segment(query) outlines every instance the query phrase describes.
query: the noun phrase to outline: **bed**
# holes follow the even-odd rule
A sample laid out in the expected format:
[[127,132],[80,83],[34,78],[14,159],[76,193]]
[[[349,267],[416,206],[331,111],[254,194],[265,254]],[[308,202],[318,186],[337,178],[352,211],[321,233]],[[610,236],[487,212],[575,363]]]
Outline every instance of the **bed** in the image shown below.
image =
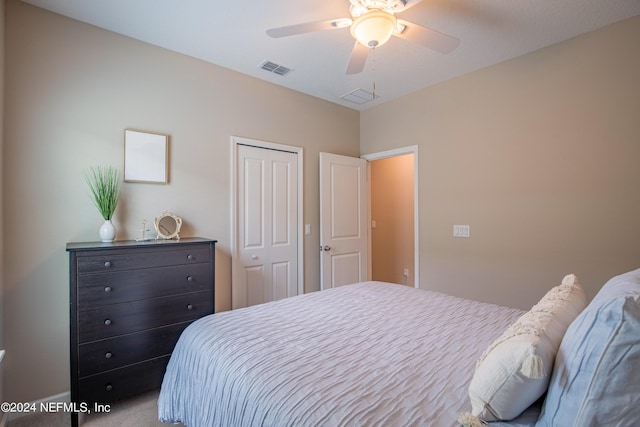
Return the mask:
[[[169,362],[158,401],[159,420],[163,422],[181,422],[189,427],[242,426],[460,426],[459,416],[471,409],[469,394],[470,378],[475,377],[479,358],[516,323],[527,315],[526,311],[449,296],[444,294],[381,282],[364,282],[277,301],[252,307],[214,314],[196,321],[183,332]],[[544,401],[541,396],[520,415],[509,421],[492,423],[497,426],[530,427],[536,424]],[[546,383],[552,373],[547,366]]]

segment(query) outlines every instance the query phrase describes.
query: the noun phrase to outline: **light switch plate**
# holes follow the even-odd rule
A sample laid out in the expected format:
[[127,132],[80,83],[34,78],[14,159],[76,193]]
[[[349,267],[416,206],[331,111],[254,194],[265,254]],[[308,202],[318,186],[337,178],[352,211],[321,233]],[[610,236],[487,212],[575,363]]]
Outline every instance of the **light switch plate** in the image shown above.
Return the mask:
[[454,225],[453,228],[453,235],[454,237],[458,237],[469,238],[470,236],[470,226],[468,225]]

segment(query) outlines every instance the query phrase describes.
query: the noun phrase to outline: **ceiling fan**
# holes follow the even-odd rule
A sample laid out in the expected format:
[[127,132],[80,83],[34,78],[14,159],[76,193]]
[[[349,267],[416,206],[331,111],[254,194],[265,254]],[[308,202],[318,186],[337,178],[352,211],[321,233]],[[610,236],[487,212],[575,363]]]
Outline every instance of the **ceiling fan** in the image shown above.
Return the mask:
[[386,43],[392,35],[424,46],[444,54],[448,53],[455,49],[461,41],[457,38],[395,17],[395,13],[400,13],[420,2],[422,0],[349,0],[349,11],[352,18],[342,18],[291,25],[267,30],[267,34],[273,38],[277,38],[318,31],[336,29],[349,27],[351,34],[356,41],[353,48],[346,72],[347,75],[360,73],[364,67],[369,51]]

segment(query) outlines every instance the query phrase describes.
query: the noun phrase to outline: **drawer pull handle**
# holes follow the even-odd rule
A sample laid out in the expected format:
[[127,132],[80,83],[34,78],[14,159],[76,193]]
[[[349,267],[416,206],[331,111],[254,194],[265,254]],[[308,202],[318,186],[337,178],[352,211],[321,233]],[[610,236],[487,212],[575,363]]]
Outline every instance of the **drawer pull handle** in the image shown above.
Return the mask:
[[113,387],[111,384],[107,384],[105,388],[106,391],[108,392],[112,391]]
[[188,304],[187,307],[188,310],[193,310],[193,308],[194,308],[192,304]]
[[108,326],[109,325],[111,325],[112,321],[110,319],[106,319],[104,322],[104,324]]
[[188,260],[193,260],[194,258],[192,254],[189,254],[187,257]]
[[194,281],[192,280],[194,280],[192,276],[187,276],[187,281],[192,282]]
[[104,264],[104,266],[108,268],[108,267],[112,267],[110,266],[112,265],[110,261],[106,261]]
[[112,288],[110,286],[106,286],[104,289],[105,292],[107,293],[111,292]]
[[111,352],[107,352],[106,354],[105,352],[105,357],[106,359],[110,359],[112,357],[112,353]]

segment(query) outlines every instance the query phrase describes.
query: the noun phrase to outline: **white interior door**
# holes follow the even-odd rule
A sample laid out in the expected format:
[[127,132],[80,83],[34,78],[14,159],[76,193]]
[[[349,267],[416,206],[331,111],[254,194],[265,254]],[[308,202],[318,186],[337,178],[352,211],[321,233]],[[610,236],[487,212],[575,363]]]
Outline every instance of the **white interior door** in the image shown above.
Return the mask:
[[367,280],[368,251],[366,161],[362,159],[320,152],[320,214],[321,290]]
[[236,242],[236,264],[232,290],[232,308],[239,308],[297,295],[298,291],[298,160],[296,153],[261,148],[245,145],[238,145],[236,160],[237,199],[236,222],[237,233]]

